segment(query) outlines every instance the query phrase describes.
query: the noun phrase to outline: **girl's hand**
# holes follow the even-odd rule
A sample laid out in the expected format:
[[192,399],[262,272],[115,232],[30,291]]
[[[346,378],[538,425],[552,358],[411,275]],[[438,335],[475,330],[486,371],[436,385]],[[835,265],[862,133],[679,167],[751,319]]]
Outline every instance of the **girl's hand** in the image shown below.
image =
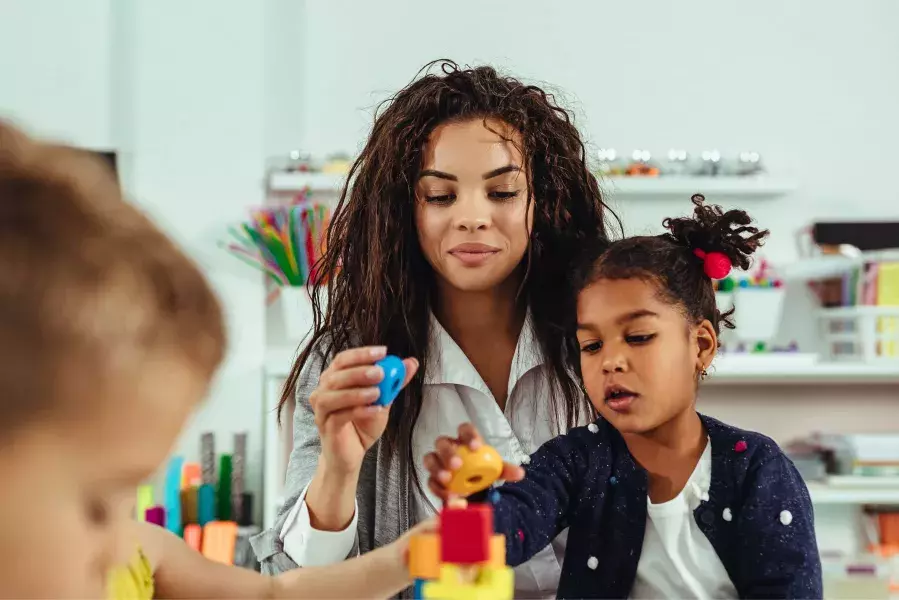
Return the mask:
[[[436,451],[428,454],[424,458],[424,464],[429,473],[428,488],[446,503],[454,503],[459,500],[458,496],[449,491],[445,486],[451,481],[454,471],[462,467],[462,460],[456,453],[457,447],[465,445],[471,450],[477,450],[484,442],[474,426],[468,422],[459,426],[457,439],[444,436],[439,437],[435,444]],[[500,479],[512,482],[521,480],[524,476],[524,469],[520,466],[504,462]]]
[[[383,369],[373,364],[386,356],[386,348],[382,346],[354,348],[338,353],[321,375],[318,386],[309,397],[322,443],[322,460],[327,469],[342,475],[350,475],[359,471],[365,453],[384,432],[388,419],[389,407],[371,406],[378,397],[377,385],[384,377]],[[407,358],[403,361],[406,371],[403,387],[407,385],[418,370],[419,362],[414,358]]]

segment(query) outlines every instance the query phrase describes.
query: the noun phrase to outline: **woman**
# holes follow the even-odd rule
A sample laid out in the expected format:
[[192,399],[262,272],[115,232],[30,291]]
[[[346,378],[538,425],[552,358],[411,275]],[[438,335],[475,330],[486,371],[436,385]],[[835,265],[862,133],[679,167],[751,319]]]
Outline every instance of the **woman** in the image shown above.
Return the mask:
[[[266,573],[328,563],[387,544],[435,511],[437,497],[423,486],[426,476],[422,460],[438,435],[452,435],[460,423],[471,420],[507,461],[520,463],[542,443],[589,417],[592,409],[565,367],[567,319],[575,313],[568,300],[566,274],[575,252],[587,240],[607,237],[601,193],[586,164],[584,145],[568,114],[540,89],[497,74],[493,68],[464,69],[441,60],[442,75],[424,75],[396,94],[377,116],[368,142],[353,166],[328,235],[328,248],[317,268],[319,282],[327,278],[328,308],[317,305],[313,337],[295,363],[280,405],[295,397],[294,447],[287,474],[287,498],[273,528],[254,539],[254,547]],[[516,597],[552,597],[558,583],[565,533],[550,547],[516,570]],[[370,407],[383,372],[371,366],[387,352],[406,357],[407,386],[388,410]]]

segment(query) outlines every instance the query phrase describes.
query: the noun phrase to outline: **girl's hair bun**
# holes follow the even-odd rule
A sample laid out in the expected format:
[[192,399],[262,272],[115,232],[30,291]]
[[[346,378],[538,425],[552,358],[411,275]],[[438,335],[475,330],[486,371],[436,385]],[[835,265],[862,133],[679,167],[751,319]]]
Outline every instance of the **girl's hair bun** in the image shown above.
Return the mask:
[[[709,277],[718,278],[723,270],[723,257],[729,259],[731,264],[745,270],[750,266],[752,254],[762,245],[769,232],[750,225],[752,219],[745,211],[733,209],[725,212],[720,205],[706,204],[704,195],[696,194],[691,197],[695,207],[692,217],[668,218],[663,221],[663,225],[670,233],[666,235],[674,242],[689,248],[697,257],[697,264],[703,264]],[[708,263],[710,258],[714,259],[715,264]]]

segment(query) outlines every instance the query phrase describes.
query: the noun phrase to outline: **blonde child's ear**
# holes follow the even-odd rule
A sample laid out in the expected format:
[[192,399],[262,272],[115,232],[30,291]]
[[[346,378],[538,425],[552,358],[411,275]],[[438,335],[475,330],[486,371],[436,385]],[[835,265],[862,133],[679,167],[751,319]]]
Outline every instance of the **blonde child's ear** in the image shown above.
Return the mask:
[[709,320],[704,320],[696,327],[697,359],[697,370],[701,373],[709,368],[717,352],[718,346],[718,342],[717,335],[712,324]]

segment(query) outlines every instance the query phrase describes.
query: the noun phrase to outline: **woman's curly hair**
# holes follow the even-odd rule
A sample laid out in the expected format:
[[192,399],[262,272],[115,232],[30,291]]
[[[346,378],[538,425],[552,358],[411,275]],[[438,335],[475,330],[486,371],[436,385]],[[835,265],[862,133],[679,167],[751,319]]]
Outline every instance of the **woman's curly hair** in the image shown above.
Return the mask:
[[[604,220],[610,214],[586,160],[584,144],[568,113],[540,88],[500,74],[492,67],[463,68],[445,59],[426,65],[423,74],[379,107],[370,136],[350,171],[347,185],[334,212],[328,233],[326,251],[315,266],[312,286],[327,284],[327,306],[314,295],[314,326],[312,336],[295,363],[282,393],[281,406],[292,396],[300,374],[314,348],[330,355],[356,345],[386,345],[392,354],[418,357],[423,367],[392,405],[383,441],[412,460],[411,437],[421,407],[424,375],[429,358],[429,329],[434,276],[420,248],[414,216],[416,182],[422,166],[424,148],[432,131],[441,124],[475,119],[500,121],[517,130],[535,218],[524,265],[525,277],[518,298],[528,306],[552,382],[549,414],[559,415],[558,429],[572,426],[592,410],[567,367],[563,294],[570,293],[568,271],[585,245],[607,238]],[[433,65],[440,65],[440,74],[429,73]]]
[[752,254],[762,245],[769,232],[750,225],[753,219],[743,210],[724,211],[719,205],[705,204],[705,197],[697,193],[691,198],[695,208],[692,217],[666,218],[662,224],[669,232],[656,236],[640,236],[624,238],[610,244],[604,243],[595,244],[586,252],[574,276],[574,288],[576,293],[600,279],[618,279],[641,278],[655,282],[666,300],[682,308],[688,319],[695,324],[708,319],[719,334],[721,326],[733,329],[732,310],[722,313],[717,307],[713,282],[704,272],[703,260],[696,255],[695,251],[724,253],[734,265],[744,270],[749,268]]

